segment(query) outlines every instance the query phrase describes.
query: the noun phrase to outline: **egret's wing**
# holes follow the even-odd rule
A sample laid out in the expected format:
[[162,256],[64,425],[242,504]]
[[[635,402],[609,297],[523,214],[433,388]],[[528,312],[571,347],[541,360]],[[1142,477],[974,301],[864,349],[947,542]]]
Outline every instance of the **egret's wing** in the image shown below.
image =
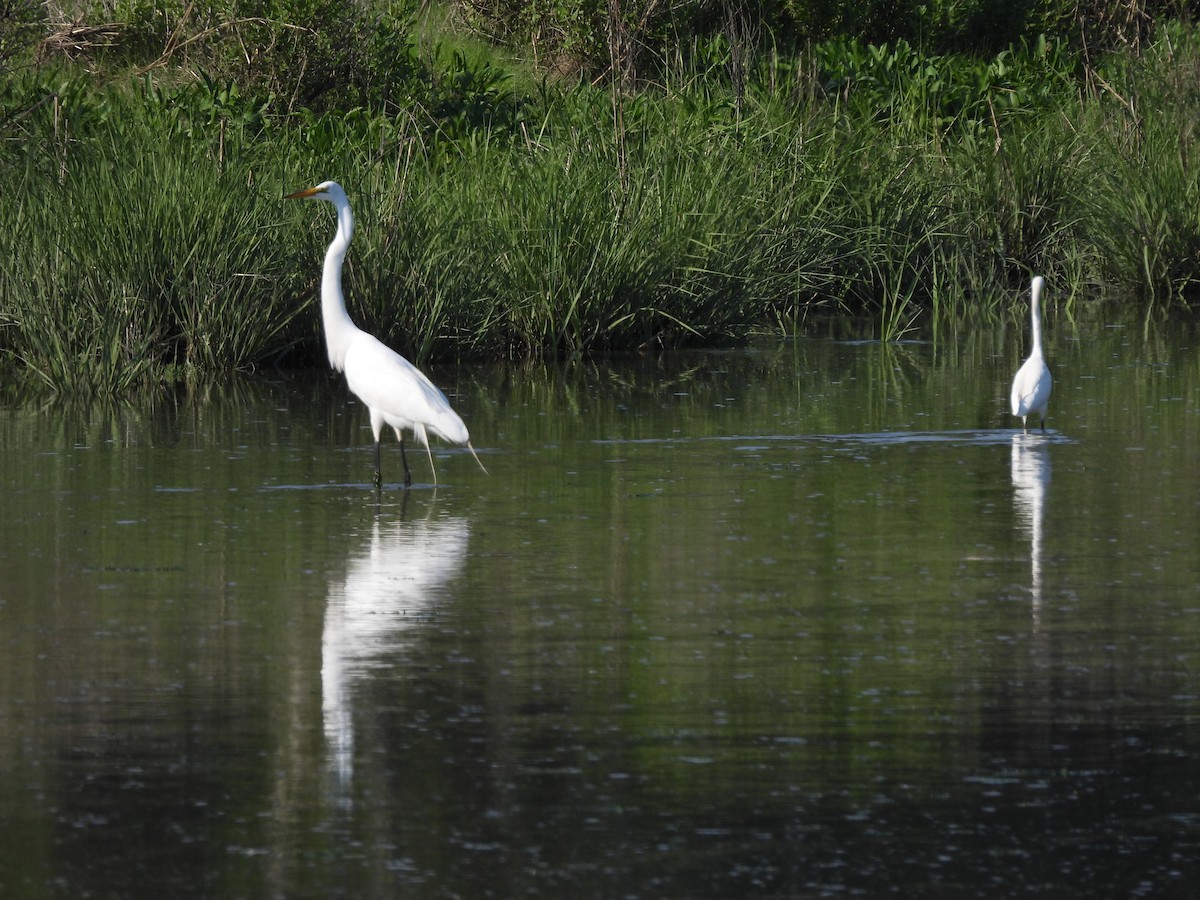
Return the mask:
[[444,394],[412,363],[368,333],[361,332],[347,352],[345,373],[350,388],[369,408],[382,414],[389,425],[411,429],[420,424],[452,443],[465,443],[470,435],[461,419],[453,410]]

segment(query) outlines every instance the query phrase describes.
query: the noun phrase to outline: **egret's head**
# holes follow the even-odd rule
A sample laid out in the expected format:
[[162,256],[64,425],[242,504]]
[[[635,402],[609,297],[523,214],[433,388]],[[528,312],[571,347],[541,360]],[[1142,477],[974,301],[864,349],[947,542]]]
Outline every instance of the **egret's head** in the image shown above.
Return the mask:
[[1035,308],[1039,306],[1045,283],[1045,279],[1040,275],[1033,278],[1031,284],[1031,301]]
[[313,187],[305,189],[286,195],[284,199],[307,199],[322,200],[336,204],[340,200],[344,202],[347,198],[340,185],[333,181],[325,181]]

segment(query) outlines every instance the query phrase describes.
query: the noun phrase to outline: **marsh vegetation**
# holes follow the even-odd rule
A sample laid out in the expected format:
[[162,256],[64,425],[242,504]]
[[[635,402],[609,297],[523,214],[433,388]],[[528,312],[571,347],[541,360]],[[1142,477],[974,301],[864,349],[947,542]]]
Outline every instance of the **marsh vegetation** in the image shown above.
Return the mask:
[[992,28],[969,44],[967,27],[944,10],[939,30],[905,19],[804,17],[812,4],[683,6],[667,19],[655,3],[561,3],[534,17],[534,5],[429,7],[366,3],[213,4],[203,13],[176,2],[83,3],[70,10],[15,0],[0,41],[0,367],[58,391],[120,393],[141,382],[321,359],[319,323],[311,308],[328,228],[280,202],[283,193],[333,177],[345,184],[361,224],[348,260],[347,295],[358,322],[413,358],[579,357],[619,350],[745,340],[756,333],[795,333],[817,312],[855,316],[886,340],[933,322],[986,314],[1021,317],[1016,295],[1034,271],[1047,275],[1049,302],[1062,311],[1115,298],[1140,316],[1191,307],[1200,285],[1200,41],[1188,23],[1168,9],[1118,21],[1102,2],[1065,22],[1045,11],[1015,34]]

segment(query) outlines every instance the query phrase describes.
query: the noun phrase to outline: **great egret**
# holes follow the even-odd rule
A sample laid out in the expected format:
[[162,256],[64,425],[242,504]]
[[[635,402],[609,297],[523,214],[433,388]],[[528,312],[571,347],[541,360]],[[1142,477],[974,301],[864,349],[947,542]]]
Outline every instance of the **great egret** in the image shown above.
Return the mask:
[[1045,420],[1052,387],[1052,376],[1043,356],[1039,303],[1044,284],[1043,276],[1035,276],[1031,284],[1031,314],[1032,348],[1030,355],[1015,375],[1011,391],[1012,414],[1022,418],[1023,430],[1027,431],[1027,418],[1031,415],[1039,416],[1041,428],[1045,432]]
[[344,371],[349,388],[368,407],[375,444],[375,486],[381,487],[380,455],[381,435],[384,425],[392,427],[400,443],[406,486],[411,486],[411,474],[405,453],[403,429],[410,429],[427,450],[435,486],[436,476],[428,436],[430,432],[451,443],[466,445],[481,468],[486,471],[470,443],[468,430],[443,393],[413,364],[372,335],[358,328],[347,313],[341,286],[341,268],[353,235],[354,223],[348,199],[342,187],[334,181],[325,181],[316,186],[287,195],[284,199],[309,199],[325,201],[333,205],[337,214],[337,232],[325,255],[321,292],[323,325],[329,361],[335,371]]

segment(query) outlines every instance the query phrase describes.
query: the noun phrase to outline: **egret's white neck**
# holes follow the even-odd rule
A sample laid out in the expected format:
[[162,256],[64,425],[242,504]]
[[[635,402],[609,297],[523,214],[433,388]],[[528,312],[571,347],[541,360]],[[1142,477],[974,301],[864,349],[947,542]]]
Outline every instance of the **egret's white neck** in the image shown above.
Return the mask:
[[1040,298],[1042,286],[1040,282],[1034,284],[1031,291],[1031,316],[1032,348],[1031,356],[1042,356],[1042,340],[1040,316]]
[[322,315],[329,362],[335,371],[343,371],[346,353],[351,341],[358,330],[348,314],[343,297],[341,282],[342,266],[353,235],[354,223],[349,204],[344,202],[335,204],[337,212],[337,232],[326,253],[324,263],[321,294],[322,300]]

